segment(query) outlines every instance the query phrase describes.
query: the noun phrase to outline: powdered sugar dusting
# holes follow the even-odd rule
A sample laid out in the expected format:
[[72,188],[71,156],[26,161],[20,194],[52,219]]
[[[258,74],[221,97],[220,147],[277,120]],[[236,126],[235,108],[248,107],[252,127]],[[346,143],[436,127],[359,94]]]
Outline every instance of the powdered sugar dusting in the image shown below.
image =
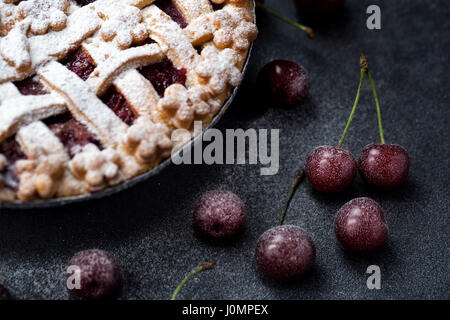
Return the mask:
[[109,185],[114,185],[120,182],[121,178],[119,167],[120,165],[120,156],[114,149],[110,148],[101,151],[93,144],[87,144],[70,162],[69,167],[72,173],[76,176],[82,178],[85,182],[89,191],[98,191]]
[[89,88],[84,81],[60,64],[56,62],[51,62],[40,70],[40,75],[44,81],[53,89],[63,95],[66,99],[68,108],[74,116],[96,134],[104,146],[113,146],[117,144],[121,136],[125,133],[128,126],[124,123],[105,105],[101,101]]
[[54,30],[62,30],[65,26],[67,17],[64,11],[67,9],[69,3],[68,0],[26,0],[19,3],[17,7],[17,13],[19,18],[28,20],[29,24],[30,32],[34,34],[45,34],[49,29]]
[[113,39],[119,48],[124,49],[130,47],[133,42],[144,41],[147,37],[147,31],[145,26],[142,22],[142,17],[139,8],[125,4],[121,1],[117,1],[110,2],[100,1],[94,4],[96,7],[98,15],[104,20],[100,32],[105,41],[109,41]]
[[213,46],[209,45],[202,50],[201,57],[201,61],[195,69],[202,82],[208,85],[215,94],[220,94],[224,92],[228,89],[228,85],[233,86],[238,86],[242,79],[241,73],[237,66],[240,57],[231,49],[218,50]]
[[220,238],[232,236],[242,229],[246,219],[246,215],[245,204],[238,196],[231,192],[219,190],[213,190],[202,195],[197,202],[194,209],[194,220],[196,224],[202,231],[211,236]]
[[26,31],[24,27],[18,26],[11,31],[6,37],[0,39],[0,55],[4,58],[6,62],[19,71],[25,70],[29,68],[31,64],[31,58],[29,50],[28,38],[26,36]]
[[163,124],[156,124],[146,117],[139,117],[136,121],[128,130],[123,142],[124,145],[130,153],[134,154],[138,162],[142,164],[150,164],[158,161],[160,156],[169,156],[172,147],[172,143],[169,137],[169,128]]
[[51,198],[57,191],[59,181],[63,176],[65,165],[69,160],[69,158],[65,151],[63,146],[53,133],[41,122],[38,121],[20,129],[17,135],[18,140],[26,154],[28,159],[24,160],[19,160],[16,165],[18,173],[21,177],[18,192],[18,197],[22,200],[28,200],[37,195],[42,198]]
[[[240,71],[250,43],[256,36],[250,0],[171,0],[187,25],[186,31],[154,4],[155,0],[108,0],[86,1],[56,0],[0,0],[0,142],[16,133],[27,156],[20,164],[20,189],[12,196],[25,200],[80,194],[96,191],[124,180],[157,165],[174,147],[169,137],[174,128],[192,128],[193,120],[202,120],[206,126],[222,105],[232,88],[240,83],[242,76]],[[99,143],[80,146],[71,162],[63,143],[64,139],[58,135],[40,121],[68,111],[70,119],[81,122]],[[172,65],[186,73],[186,86],[179,84],[170,85],[161,99],[150,81],[135,69],[166,60]],[[137,118],[129,128],[100,98],[112,86],[121,95]],[[82,50],[95,68],[85,82],[59,63],[75,50]],[[33,90],[23,96],[11,81],[21,81],[37,74],[46,87],[40,96]],[[11,199],[11,190],[2,186],[0,190],[0,199]],[[45,138],[52,143],[45,147]],[[212,6],[211,2],[222,6]]]
[[48,95],[32,96],[25,96],[19,95],[3,101],[0,108],[0,141],[1,141],[14,134],[17,129],[41,119],[45,119],[52,116],[66,112],[65,101],[59,95],[53,94]]
[[106,59],[104,63],[98,65],[86,82],[97,95],[104,93],[114,79],[116,77],[120,74],[129,69],[135,69],[142,66],[158,62],[164,57],[159,47],[155,44],[150,44],[139,47],[132,48],[122,51],[115,55]]

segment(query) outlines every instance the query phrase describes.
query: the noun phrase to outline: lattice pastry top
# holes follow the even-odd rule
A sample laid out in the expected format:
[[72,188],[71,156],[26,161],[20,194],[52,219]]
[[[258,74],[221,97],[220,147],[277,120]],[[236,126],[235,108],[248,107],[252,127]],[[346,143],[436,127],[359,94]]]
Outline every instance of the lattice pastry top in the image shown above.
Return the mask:
[[206,126],[225,102],[234,86],[239,85],[243,66],[251,43],[257,37],[252,0],[0,0],[0,201],[25,201],[86,194],[120,183],[153,167],[169,156],[174,146],[170,138],[172,131],[178,128],[188,129],[193,133],[193,120],[201,120]]

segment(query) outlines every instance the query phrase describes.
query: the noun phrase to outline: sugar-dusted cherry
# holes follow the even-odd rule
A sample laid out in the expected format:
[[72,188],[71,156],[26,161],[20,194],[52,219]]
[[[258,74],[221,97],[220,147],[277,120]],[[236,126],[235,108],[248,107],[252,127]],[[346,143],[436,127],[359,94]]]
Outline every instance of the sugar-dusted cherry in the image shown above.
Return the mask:
[[380,140],[381,144],[370,144],[365,147],[359,156],[358,165],[359,171],[363,179],[370,186],[380,190],[391,190],[400,186],[406,179],[408,175],[410,166],[410,160],[407,152],[402,146],[391,144],[385,144],[385,141],[381,116],[381,109],[376,89],[369,67],[367,59],[362,54],[361,58],[364,62],[366,71],[372,90],[376,107],[378,121]]
[[258,76],[257,82],[260,92],[261,92],[274,102],[283,105],[292,105],[301,102],[307,95],[309,91],[309,79],[307,71],[301,66],[294,62],[287,60],[274,60],[263,67]]
[[286,214],[291,200],[294,195],[297,188],[304,179],[305,175],[305,170],[302,165],[296,172],[293,182],[290,187],[287,198],[284,203],[277,226],[273,227],[262,234],[259,239],[255,251],[255,257],[257,265],[261,272],[272,279],[279,280],[292,280],[298,278],[308,271],[314,265],[316,253],[314,242],[306,231],[301,228],[294,225],[284,225]]
[[357,171],[357,164],[352,154],[346,150],[336,146],[319,146],[312,151],[307,157],[306,168],[307,177],[313,188],[322,193],[334,193],[342,191],[349,187],[353,181]]
[[257,265],[262,272],[271,278],[278,280],[288,280],[297,278],[305,273],[314,265],[316,253],[315,246],[311,238],[308,233],[299,227],[292,225],[280,225],[272,228],[263,233],[259,239],[257,244],[255,253]]
[[[78,252],[70,259],[68,266],[73,266],[79,269],[80,284],[80,288],[75,287],[71,291],[80,298],[86,300],[94,300],[110,298],[114,297],[119,291],[121,278],[119,268],[116,263],[114,258],[107,252],[99,249],[91,249]],[[70,277],[71,273],[66,275]]]
[[228,238],[234,235],[243,229],[246,219],[245,203],[235,194],[229,191],[219,190],[214,190],[205,193],[198,199],[195,205],[193,216],[194,216],[194,222],[197,228],[207,235],[214,238]]
[[409,156],[406,150],[399,145],[387,144],[370,144],[364,148],[359,157],[358,162],[358,166],[360,174],[364,181],[369,185],[380,190],[391,190],[400,186],[407,178],[409,171],[410,163]]
[[388,228],[382,208],[378,203],[371,199],[362,197],[354,199],[345,204],[338,212],[335,222],[335,232],[337,238],[344,248],[357,253],[367,253],[375,251],[384,245],[388,238]]
[[317,191],[325,193],[333,193],[342,191],[351,185],[357,171],[357,164],[352,154],[348,151],[342,148],[343,143],[353,118],[359,101],[361,90],[365,75],[365,67],[361,61],[360,79],[356,96],[352,109],[345,128],[337,145],[338,146],[320,146],[311,151],[307,158],[306,167],[306,174],[311,184]]

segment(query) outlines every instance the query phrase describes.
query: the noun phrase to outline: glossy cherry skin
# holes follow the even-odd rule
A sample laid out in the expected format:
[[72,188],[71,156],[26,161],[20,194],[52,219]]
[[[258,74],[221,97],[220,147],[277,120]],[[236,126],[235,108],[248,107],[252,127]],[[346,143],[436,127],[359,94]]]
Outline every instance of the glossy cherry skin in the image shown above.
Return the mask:
[[289,280],[297,278],[309,270],[314,265],[316,254],[316,250],[313,241],[306,231],[294,225],[275,226],[262,234],[257,243],[255,255],[257,264],[259,268],[263,273],[271,278],[278,280]]
[[358,168],[361,176],[367,184],[379,190],[391,190],[400,186],[406,179],[409,173],[410,161],[407,151],[403,148],[401,146],[388,144],[370,144],[363,149],[358,160]]
[[344,248],[357,253],[367,253],[375,251],[385,244],[388,238],[388,227],[384,217],[383,211],[378,203],[371,199],[363,197],[354,199],[345,204],[338,212],[335,222],[335,233],[338,240]]
[[294,62],[286,60],[274,60],[263,67],[258,76],[257,83],[261,93],[274,102],[283,105],[291,105],[296,104],[303,100],[307,95],[309,91],[309,78],[306,70],[301,66]]
[[306,174],[313,188],[322,193],[334,193],[342,191],[351,185],[357,171],[357,164],[352,154],[348,151],[335,146],[320,146],[316,148],[308,155],[306,165]]
[[345,0],[294,0],[295,3],[298,9],[301,13],[312,13],[316,14],[333,12],[343,7]]

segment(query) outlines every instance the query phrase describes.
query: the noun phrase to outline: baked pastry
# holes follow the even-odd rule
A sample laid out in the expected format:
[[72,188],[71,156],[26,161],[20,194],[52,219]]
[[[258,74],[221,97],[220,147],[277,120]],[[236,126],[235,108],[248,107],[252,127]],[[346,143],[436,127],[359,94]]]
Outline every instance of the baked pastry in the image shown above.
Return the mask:
[[87,194],[122,182],[155,167],[164,159],[170,156],[173,146],[170,133],[179,128],[188,129],[193,136],[193,120],[201,120],[205,127],[220,109],[234,87],[240,83],[242,70],[251,42],[258,36],[253,14],[253,0],[0,0],[0,201],[26,201]]

